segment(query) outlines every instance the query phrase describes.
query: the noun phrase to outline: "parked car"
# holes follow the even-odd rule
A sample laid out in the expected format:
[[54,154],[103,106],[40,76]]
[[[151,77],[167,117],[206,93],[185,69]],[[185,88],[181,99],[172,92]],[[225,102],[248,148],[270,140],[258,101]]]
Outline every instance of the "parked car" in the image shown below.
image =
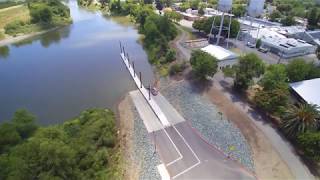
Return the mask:
[[265,53],[269,52],[269,49],[261,47],[258,49],[258,50],[263,53]]
[[247,42],[247,46],[251,48],[255,48],[257,46],[253,43],[249,42]]

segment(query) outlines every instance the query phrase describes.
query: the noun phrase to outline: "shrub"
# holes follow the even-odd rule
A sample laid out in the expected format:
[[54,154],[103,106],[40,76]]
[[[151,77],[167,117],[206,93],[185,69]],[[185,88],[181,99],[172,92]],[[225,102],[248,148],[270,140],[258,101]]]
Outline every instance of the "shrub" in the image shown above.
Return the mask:
[[166,54],[166,58],[165,56],[166,62],[171,62],[175,60],[176,53],[175,50],[171,49],[170,48]]
[[305,132],[307,133],[302,133],[298,135],[298,142],[300,146],[304,151],[305,155],[316,161],[320,161],[320,132]]
[[11,35],[15,35],[21,32],[23,32],[23,29],[27,27],[29,24],[23,21],[19,20],[16,20],[7,24],[6,25],[4,28],[5,29],[5,33]]
[[183,63],[178,64],[178,63],[171,66],[170,69],[170,75],[175,75],[180,73],[183,72],[183,71],[187,66],[185,62]]

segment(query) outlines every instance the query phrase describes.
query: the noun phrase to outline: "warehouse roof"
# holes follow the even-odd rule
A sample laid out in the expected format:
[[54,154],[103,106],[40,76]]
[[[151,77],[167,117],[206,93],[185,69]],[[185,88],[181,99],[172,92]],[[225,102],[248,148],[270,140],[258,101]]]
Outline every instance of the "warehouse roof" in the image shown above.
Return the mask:
[[215,57],[220,61],[226,60],[230,60],[237,59],[238,57],[238,55],[226,49],[219,46],[213,45],[212,46],[211,44],[201,49],[202,51],[206,52]]
[[308,103],[311,104],[315,104],[319,106],[320,106],[320,98],[319,94],[320,86],[320,78],[316,78],[316,79],[302,81],[294,83],[291,83],[290,86],[296,93]]

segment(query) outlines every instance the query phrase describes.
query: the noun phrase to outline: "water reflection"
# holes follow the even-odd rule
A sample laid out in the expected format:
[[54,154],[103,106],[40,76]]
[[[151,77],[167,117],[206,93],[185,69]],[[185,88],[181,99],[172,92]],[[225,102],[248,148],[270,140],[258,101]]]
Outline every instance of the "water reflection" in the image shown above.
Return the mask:
[[45,35],[47,36],[42,36],[42,38],[40,40],[42,46],[47,48],[48,47],[52,44],[57,44],[63,39],[69,37],[70,31],[70,26],[63,28],[57,31],[53,31],[48,33],[48,34]]
[[0,47],[0,59],[4,58],[5,59],[9,56],[10,50],[8,46],[4,46]]
[[30,45],[34,42],[35,42],[39,40],[41,45],[46,48],[53,44],[58,44],[61,40],[69,37],[70,31],[70,26],[66,26],[58,30],[51,31],[45,34],[46,35],[34,36],[36,37],[26,39],[13,44],[13,46],[18,47],[24,46],[26,45]]

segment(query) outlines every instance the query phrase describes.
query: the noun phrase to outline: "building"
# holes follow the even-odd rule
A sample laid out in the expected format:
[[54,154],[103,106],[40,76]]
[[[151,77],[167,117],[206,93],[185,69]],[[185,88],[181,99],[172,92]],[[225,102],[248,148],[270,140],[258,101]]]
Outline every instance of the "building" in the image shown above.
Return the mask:
[[218,62],[218,66],[221,68],[222,67],[232,66],[232,65],[236,64],[239,56],[236,54],[220,46],[212,45],[211,44],[201,49],[202,51],[206,52],[216,58],[217,58]]
[[245,17],[241,17],[243,18],[238,18],[238,20],[241,26],[241,29],[249,29],[256,28],[273,27],[277,27],[281,26],[281,24],[276,22],[272,22],[265,19],[255,18]]
[[316,46],[320,46],[320,30],[316,30],[314,31],[307,31],[295,34],[294,35],[295,38],[298,38],[303,40],[307,42]]
[[313,104],[320,106],[320,98],[319,94],[320,84],[320,78],[316,78],[316,79],[307,80],[290,84],[291,89],[294,96],[297,100],[304,103]]
[[182,15],[184,19],[190,21],[194,21],[200,19],[200,17],[196,15],[189,13],[181,12],[180,14]]
[[288,58],[306,55],[315,53],[317,47],[301,39],[292,38],[297,34],[305,31],[304,29],[297,27],[292,27],[267,27],[243,32],[244,34],[242,38],[243,39],[249,42],[256,42],[260,38],[262,47],[270,49],[270,53],[271,52],[280,56],[283,58]]

